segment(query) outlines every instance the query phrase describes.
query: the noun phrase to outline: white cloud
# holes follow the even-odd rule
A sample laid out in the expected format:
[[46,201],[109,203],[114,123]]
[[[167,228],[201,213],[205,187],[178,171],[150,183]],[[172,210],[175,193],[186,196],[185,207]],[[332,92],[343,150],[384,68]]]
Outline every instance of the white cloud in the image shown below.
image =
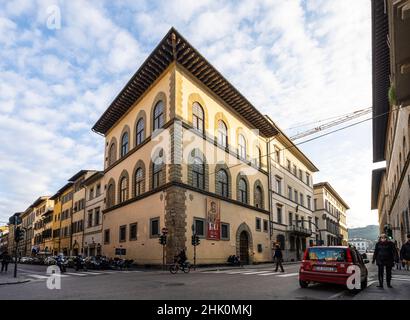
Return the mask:
[[[38,195],[53,191],[78,169],[102,166],[103,143],[101,138],[90,132],[90,128],[156,44],[173,25],[263,113],[267,113],[284,129],[298,122],[325,118],[371,106],[370,4],[368,0],[325,1],[321,0],[264,0],[240,2],[232,1],[176,1],[168,3],[146,1],[100,2],[93,3],[81,1],[57,2],[61,9],[62,29],[53,31],[46,29],[47,7],[56,1],[33,2],[21,1],[9,3],[0,18],[0,43],[4,46],[0,52],[0,125],[2,145],[0,179],[5,187],[0,187],[0,217],[6,217],[10,212],[21,210]],[[365,225],[376,220],[370,210],[370,197],[371,143],[369,126],[363,126],[353,131],[356,135],[335,135],[300,146],[322,171],[314,179],[329,181],[352,207],[349,225]],[[30,28],[25,27],[18,22],[21,17],[29,17]],[[23,192],[18,181],[22,181],[29,186]],[[352,183],[358,187],[352,190]]]

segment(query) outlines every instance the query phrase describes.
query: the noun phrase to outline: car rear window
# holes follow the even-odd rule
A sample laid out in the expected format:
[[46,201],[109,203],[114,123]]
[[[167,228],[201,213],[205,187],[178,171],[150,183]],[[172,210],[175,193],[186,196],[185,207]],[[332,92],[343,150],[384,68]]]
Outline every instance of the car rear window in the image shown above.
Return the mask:
[[320,261],[328,261],[341,262],[345,262],[346,260],[346,249],[344,248],[309,248],[307,260]]

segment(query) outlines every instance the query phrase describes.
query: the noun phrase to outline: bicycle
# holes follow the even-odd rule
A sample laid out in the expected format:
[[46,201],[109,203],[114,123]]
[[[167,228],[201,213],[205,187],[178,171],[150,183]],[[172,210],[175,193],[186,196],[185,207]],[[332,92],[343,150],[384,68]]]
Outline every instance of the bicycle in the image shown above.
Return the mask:
[[191,268],[192,268],[191,264],[189,262],[185,262],[181,264],[182,263],[177,262],[173,262],[175,263],[170,266],[169,271],[172,273],[170,274],[175,274],[180,270],[181,270],[185,273],[189,273]]

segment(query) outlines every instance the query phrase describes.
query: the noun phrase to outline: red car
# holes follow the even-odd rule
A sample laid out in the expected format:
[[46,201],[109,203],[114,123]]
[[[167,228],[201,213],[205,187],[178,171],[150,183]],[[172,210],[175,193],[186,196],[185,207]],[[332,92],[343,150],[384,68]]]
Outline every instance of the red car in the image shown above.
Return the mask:
[[307,288],[310,283],[332,283],[346,286],[347,280],[351,273],[347,273],[348,266],[355,265],[360,268],[361,282],[361,290],[368,286],[367,285],[368,272],[365,264],[370,262],[367,260],[363,260],[362,256],[354,247],[346,246],[318,246],[316,247],[311,247],[306,249],[299,273],[299,283],[302,288]]

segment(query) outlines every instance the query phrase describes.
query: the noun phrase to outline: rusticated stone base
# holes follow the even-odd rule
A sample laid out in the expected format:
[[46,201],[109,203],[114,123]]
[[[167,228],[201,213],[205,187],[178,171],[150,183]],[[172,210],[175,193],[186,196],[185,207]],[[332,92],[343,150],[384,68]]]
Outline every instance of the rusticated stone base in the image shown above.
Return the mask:
[[168,229],[168,233],[166,251],[167,263],[172,263],[175,255],[177,255],[182,249],[186,248],[186,234],[187,230],[186,213],[186,207],[185,203],[186,197],[186,190],[176,186],[172,186],[166,190],[165,219],[165,224]]

